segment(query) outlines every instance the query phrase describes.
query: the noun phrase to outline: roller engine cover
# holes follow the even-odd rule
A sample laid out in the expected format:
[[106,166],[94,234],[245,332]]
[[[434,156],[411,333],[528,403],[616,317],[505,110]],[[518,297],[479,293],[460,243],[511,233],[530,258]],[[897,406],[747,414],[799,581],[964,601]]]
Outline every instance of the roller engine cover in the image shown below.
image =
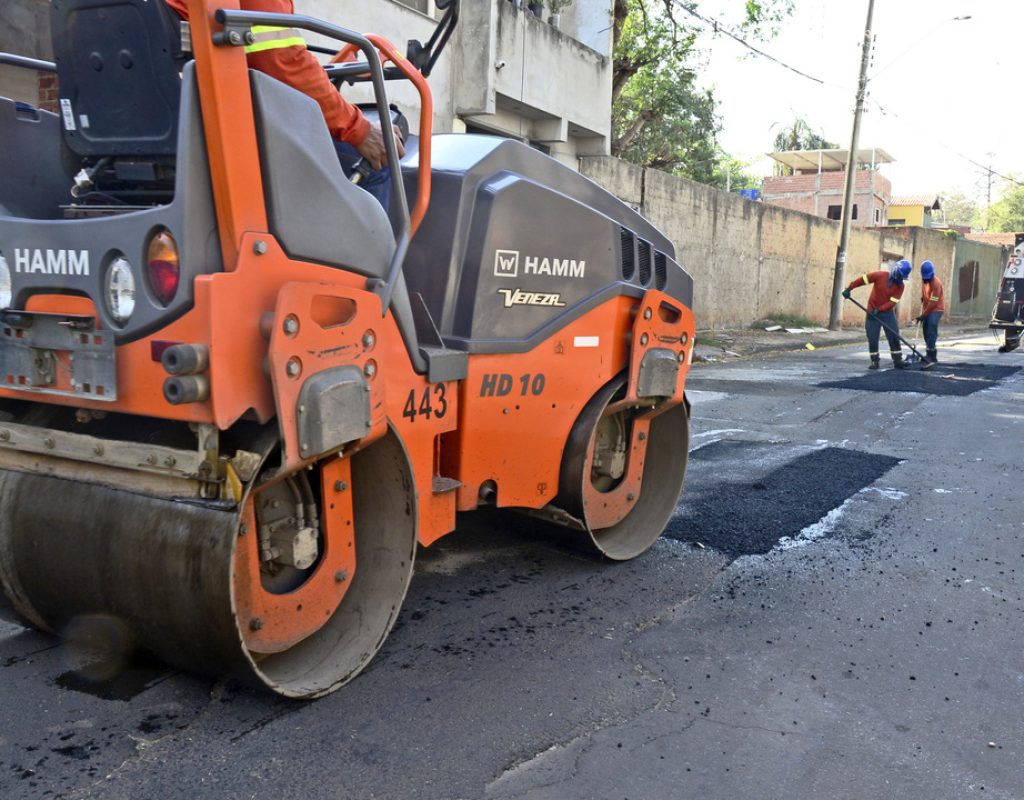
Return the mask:
[[[554,331],[615,295],[630,294],[639,298],[648,287],[664,291],[688,307],[692,305],[692,279],[675,260],[672,243],[630,207],[574,170],[517,141],[477,135],[451,135],[434,137],[431,206],[407,256],[404,272],[411,291],[421,293],[447,346],[474,352],[525,352]],[[407,193],[415,193],[415,159],[405,169]]]

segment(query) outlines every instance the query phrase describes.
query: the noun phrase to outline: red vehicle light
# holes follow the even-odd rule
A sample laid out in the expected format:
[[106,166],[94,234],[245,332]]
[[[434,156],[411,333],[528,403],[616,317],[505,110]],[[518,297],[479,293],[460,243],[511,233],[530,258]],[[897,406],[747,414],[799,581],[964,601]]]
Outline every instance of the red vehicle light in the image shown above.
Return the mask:
[[148,247],[147,260],[147,271],[150,288],[158,301],[165,305],[169,304],[173,299],[178,289],[180,281],[180,263],[177,245],[172,235],[168,231],[163,231],[152,238]]

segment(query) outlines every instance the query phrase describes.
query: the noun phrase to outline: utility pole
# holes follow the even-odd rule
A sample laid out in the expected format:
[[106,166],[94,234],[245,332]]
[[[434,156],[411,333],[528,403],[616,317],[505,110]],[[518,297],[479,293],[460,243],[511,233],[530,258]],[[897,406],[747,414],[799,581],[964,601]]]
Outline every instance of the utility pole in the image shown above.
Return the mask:
[[992,202],[991,198],[992,196],[993,170],[991,164],[991,158],[995,155],[992,153],[988,154],[990,161],[987,171],[987,205],[990,206]]
[[862,54],[851,140],[846,169],[844,196],[842,209],[840,242],[837,248],[829,325],[830,330],[839,330],[841,321],[843,300],[841,293],[845,284],[844,274],[849,240],[855,181],[856,155],[868,79],[867,75],[872,39],[872,24],[874,0],[869,0],[862,50]]

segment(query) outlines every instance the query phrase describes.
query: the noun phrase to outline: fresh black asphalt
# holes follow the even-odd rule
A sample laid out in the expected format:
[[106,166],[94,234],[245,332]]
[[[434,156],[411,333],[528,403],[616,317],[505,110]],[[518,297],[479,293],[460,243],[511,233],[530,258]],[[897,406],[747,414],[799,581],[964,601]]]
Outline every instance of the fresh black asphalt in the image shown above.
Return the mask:
[[1016,373],[1021,367],[986,364],[940,363],[928,371],[910,367],[902,370],[882,369],[839,381],[826,381],[816,385],[825,388],[835,388],[879,392],[912,392],[935,395],[966,396],[992,387],[1005,378]]

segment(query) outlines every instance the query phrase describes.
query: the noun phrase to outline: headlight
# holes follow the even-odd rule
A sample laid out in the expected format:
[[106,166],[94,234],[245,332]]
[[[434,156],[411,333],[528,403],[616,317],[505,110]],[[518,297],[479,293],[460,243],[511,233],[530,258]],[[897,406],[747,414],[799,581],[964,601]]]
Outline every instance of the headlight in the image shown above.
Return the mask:
[[2,254],[0,254],[0,309],[9,308],[12,301],[12,281],[9,266]]
[[131,266],[122,255],[113,260],[107,271],[106,282],[106,293],[108,308],[112,317],[119,325],[123,325],[128,321],[134,310],[135,304],[135,281]]

